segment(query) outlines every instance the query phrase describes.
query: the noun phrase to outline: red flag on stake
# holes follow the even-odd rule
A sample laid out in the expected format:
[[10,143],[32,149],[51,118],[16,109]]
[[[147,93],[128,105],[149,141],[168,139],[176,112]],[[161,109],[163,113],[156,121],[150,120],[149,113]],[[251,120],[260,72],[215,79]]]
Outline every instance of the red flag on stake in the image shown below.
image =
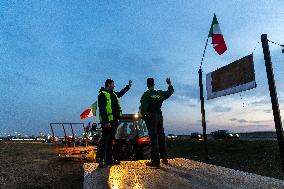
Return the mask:
[[214,14],[213,20],[211,26],[208,37],[212,37],[212,41],[213,47],[218,54],[220,55],[224,53],[227,49],[227,47],[219,25],[216,15]]

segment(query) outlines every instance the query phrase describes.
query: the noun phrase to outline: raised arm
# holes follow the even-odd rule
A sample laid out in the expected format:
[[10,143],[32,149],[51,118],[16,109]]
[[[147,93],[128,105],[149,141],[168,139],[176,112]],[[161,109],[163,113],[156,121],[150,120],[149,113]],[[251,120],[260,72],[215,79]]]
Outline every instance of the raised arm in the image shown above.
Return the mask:
[[172,85],[170,85],[169,84],[168,89],[167,91],[159,91],[159,92],[162,96],[164,101],[165,100],[167,99],[173,94],[174,90],[174,89]]
[[129,85],[125,85],[127,86],[120,91],[119,92],[115,92],[119,98],[123,96],[130,88]]
[[172,86],[170,78],[167,78],[166,81],[168,85],[168,90],[166,91],[158,91],[162,96],[164,101],[165,100],[167,99],[173,94],[174,90],[173,86]]
[[125,86],[127,87],[123,88],[120,92],[115,92],[116,94],[119,98],[123,96],[131,87],[132,83],[132,81],[130,80],[128,85]]

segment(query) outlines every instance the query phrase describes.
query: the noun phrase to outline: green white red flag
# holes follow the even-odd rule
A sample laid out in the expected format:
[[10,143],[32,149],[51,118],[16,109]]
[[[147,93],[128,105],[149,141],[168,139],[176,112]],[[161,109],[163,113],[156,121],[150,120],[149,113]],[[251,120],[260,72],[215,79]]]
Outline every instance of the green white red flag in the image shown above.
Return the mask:
[[227,49],[227,47],[219,25],[216,15],[214,14],[213,20],[211,26],[208,37],[212,37],[212,41],[213,47],[218,54],[220,55],[224,53]]
[[97,105],[97,101],[90,106],[92,107],[90,107],[83,112],[80,116],[81,119],[90,118],[88,117],[96,116]]

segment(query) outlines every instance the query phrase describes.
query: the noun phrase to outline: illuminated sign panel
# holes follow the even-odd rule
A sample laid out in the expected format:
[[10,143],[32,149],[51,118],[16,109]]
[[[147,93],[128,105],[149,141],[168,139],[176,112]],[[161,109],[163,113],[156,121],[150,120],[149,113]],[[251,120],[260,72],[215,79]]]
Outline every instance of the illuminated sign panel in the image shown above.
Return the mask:
[[230,64],[216,70],[207,74],[206,79],[207,99],[211,99],[240,92],[243,91],[251,89],[256,87],[255,74],[253,60],[253,55],[251,54],[238,60]]

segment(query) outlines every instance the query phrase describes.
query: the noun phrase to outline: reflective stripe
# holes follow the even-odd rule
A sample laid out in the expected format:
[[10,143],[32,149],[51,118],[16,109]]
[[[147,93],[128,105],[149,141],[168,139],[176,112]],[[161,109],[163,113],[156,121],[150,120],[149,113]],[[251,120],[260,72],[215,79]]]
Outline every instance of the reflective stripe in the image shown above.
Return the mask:
[[[113,121],[114,118],[111,105],[112,104],[110,96],[110,93],[109,93],[105,91],[101,91],[105,96],[107,100],[106,107],[108,118],[109,121]],[[119,116],[121,117],[122,115],[122,113],[119,100],[118,95],[117,97],[116,93],[113,94],[116,96],[118,103]],[[101,116],[99,117],[100,121],[102,121],[102,117]]]
[[116,96],[118,103],[119,112],[119,116],[122,117],[122,112],[120,104],[119,99],[116,93],[113,94]]

